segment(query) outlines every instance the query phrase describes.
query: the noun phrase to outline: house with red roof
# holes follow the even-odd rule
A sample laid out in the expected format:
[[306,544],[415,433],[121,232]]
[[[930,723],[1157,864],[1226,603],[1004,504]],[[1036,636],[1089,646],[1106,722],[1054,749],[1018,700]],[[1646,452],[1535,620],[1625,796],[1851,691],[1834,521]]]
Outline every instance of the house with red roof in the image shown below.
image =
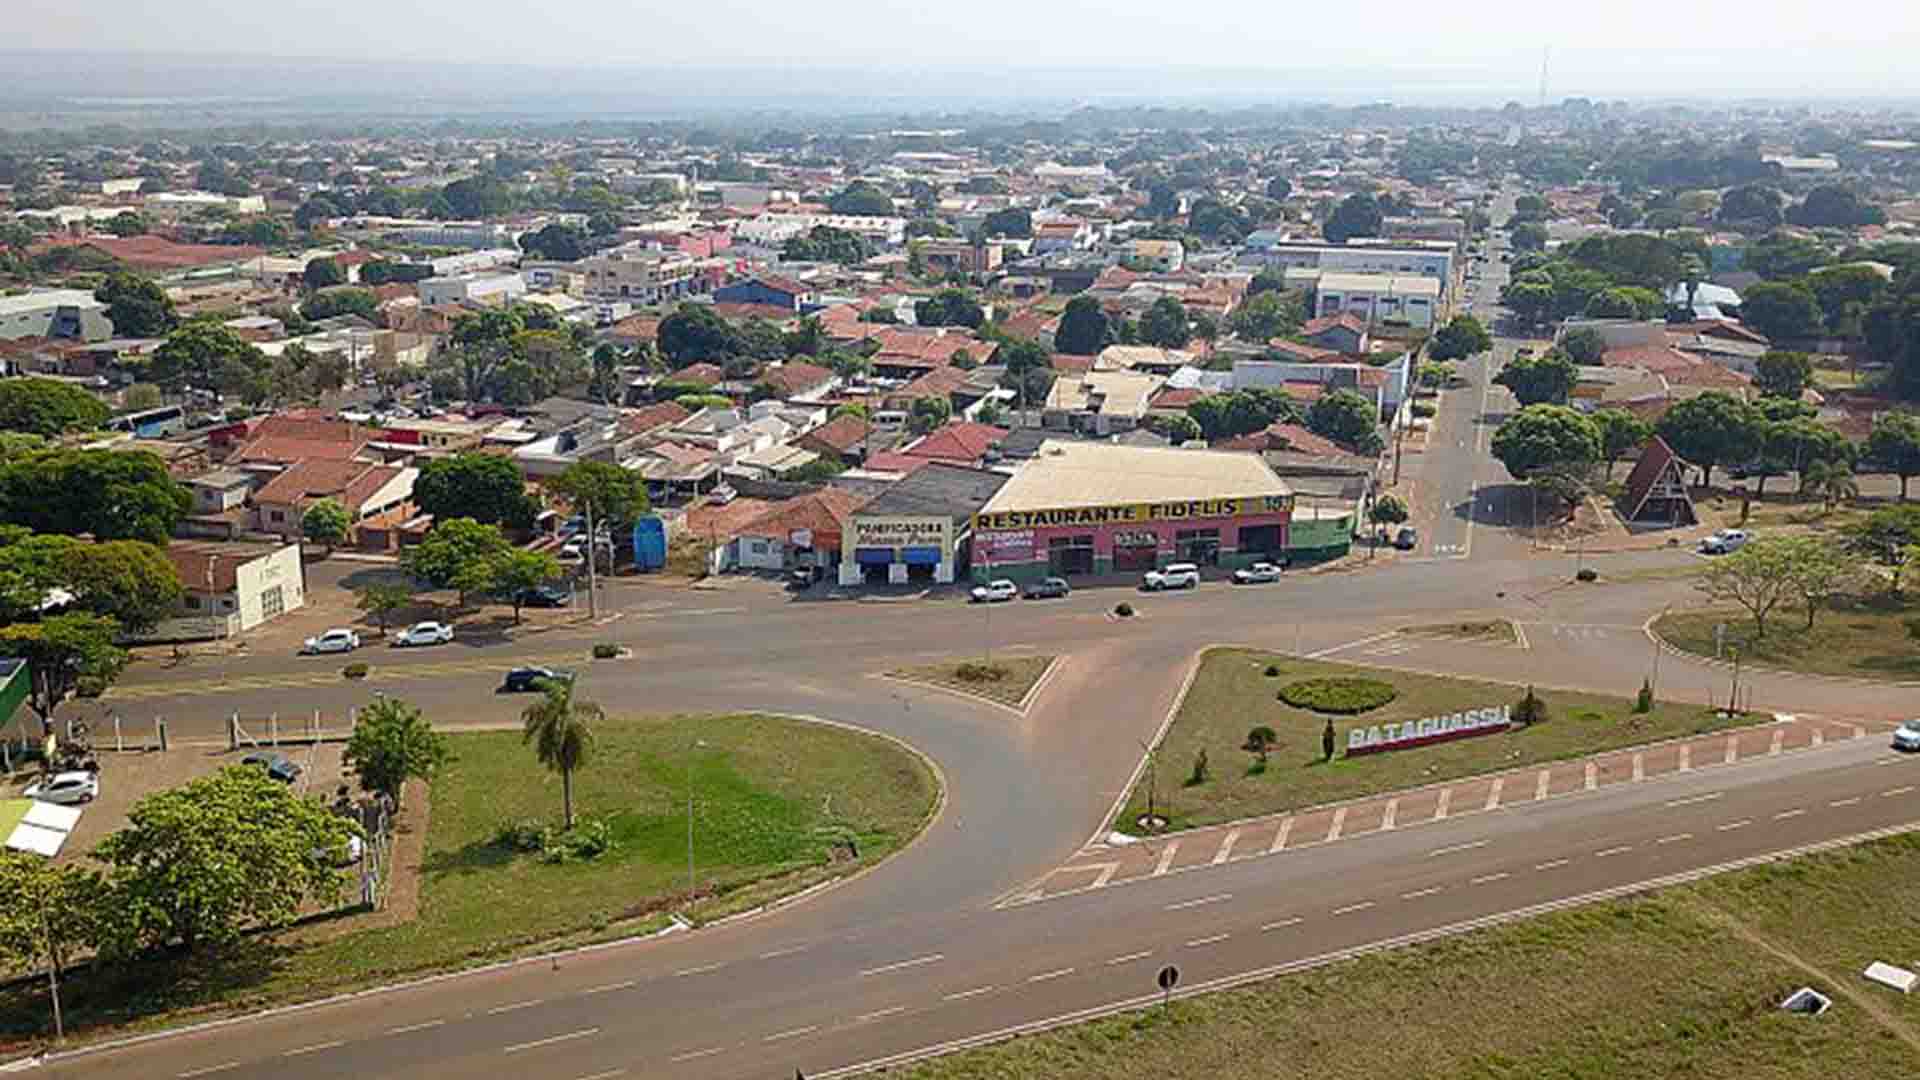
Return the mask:
[[970,421],[955,421],[935,429],[920,439],[902,448],[902,454],[970,467],[976,467],[984,463],[989,452],[1008,434],[1007,429]]
[[352,460],[315,459],[302,460],[280,472],[254,493],[254,526],[257,531],[273,533],[290,540],[302,536],[302,520],[308,507],[326,498],[339,503],[347,512],[350,522],[349,538],[351,543],[360,524],[387,514],[406,515],[412,512],[412,494],[418,470],[409,466],[386,465]]
[[830,568],[839,565],[845,535],[850,531],[852,514],[868,500],[864,496],[836,487],[828,487],[774,504],[765,513],[739,526],[729,545],[734,563],[743,569],[779,571],[800,567]]
[[839,377],[830,369],[808,362],[796,359],[769,367],[760,374],[758,382],[772,389],[777,397],[787,401],[812,402],[824,397],[839,381]]
[[844,463],[858,459],[871,434],[871,425],[862,417],[850,413],[835,418],[795,439],[794,445],[826,457],[838,459]]
[[987,362],[998,348],[997,342],[976,340],[964,333],[944,328],[929,330],[884,328],[873,336],[878,346],[871,359],[875,373],[884,377],[910,379],[932,369],[950,366],[956,352],[965,353],[976,366]]
[[1370,340],[1367,323],[1353,312],[1341,312],[1337,314],[1322,316],[1308,321],[1301,329],[1301,336],[1310,344],[1335,353],[1361,355],[1368,351]]

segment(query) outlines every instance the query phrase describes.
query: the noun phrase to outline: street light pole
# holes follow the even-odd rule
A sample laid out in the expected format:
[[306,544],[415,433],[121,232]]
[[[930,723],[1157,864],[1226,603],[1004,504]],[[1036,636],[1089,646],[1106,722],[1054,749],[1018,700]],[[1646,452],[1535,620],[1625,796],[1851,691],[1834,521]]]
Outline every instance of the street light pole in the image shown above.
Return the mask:
[[597,536],[593,513],[593,505],[591,500],[583,500],[586,520],[587,540],[585,552],[587,567],[590,618],[597,618],[597,598],[595,565],[597,553]]
[[687,761],[687,857],[689,888],[689,905],[691,905],[696,889],[694,843],[694,788],[693,784],[694,750],[707,747],[703,740],[696,740],[690,749]]
[[48,963],[48,976],[56,1045],[64,1042],[64,1026],[57,971],[58,965],[51,929],[50,919],[43,901],[41,908],[43,931],[46,940]]

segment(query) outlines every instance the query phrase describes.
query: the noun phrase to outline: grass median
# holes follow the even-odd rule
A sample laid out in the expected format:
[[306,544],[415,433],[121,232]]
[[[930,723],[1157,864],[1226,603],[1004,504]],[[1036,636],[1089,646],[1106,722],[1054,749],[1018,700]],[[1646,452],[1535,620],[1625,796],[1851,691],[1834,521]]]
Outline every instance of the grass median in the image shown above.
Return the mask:
[[[1539,691],[1551,718],[1532,726],[1432,745],[1349,758],[1344,755],[1348,729],[1447,715],[1469,709],[1515,704],[1525,691],[1524,686],[1408,673],[1235,649],[1209,650],[1155,758],[1155,808],[1172,829],[1196,827],[1587,754],[1746,723],[1694,706],[1656,703],[1648,713],[1634,713],[1631,700],[1571,692]],[[1394,689],[1393,701],[1364,713],[1332,716],[1286,705],[1275,695],[1291,682],[1322,677],[1358,677],[1382,681]],[[1148,806],[1148,778],[1143,774],[1115,827],[1131,831]],[[1264,772],[1257,768],[1254,755],[1242,748],[1257,725],[1271,728],[1275,736]],[[1322,725],[1333,719],[1337,750],[1331,763],[1322,761]],[[1193,784],[1193,766],[1202,750],[1208,757],[1208,778]]]
[[[1744,611],[1736,609],[1666,614],[1654,622],[1654,631],[1676,648],[1707,657],[1726,657],[1725,646],[1736,646],[1743,661],[1797,672],[1871,679],[1920,679],[1920,641],[1909,632],[1908,622],[1920,617],[1920,601],[1883,596],[1840,602],[1818,615],[1812,628],[1807,628],[1803,611],[1785,611],[1768,619],[1765,637],[1756,634],[1754,621]],[[1716,639],[1715,627],[1725,625],[1725,640]]]
[[[328,933],[352,921],[313,924],[192,969],[179,962],[108,970],[104,978],[78,974],[62,988],[70,1030],[156,1022],[190,1009],[253,1007],[569,944],[639,932],[665,924],[669,911],[710,919],[872,865],[898,850],[920,831],[938,802],[937,780],[921,758],[891,740],[834,726],[756,714],[613,719],[597,728],[593,758],[574,777],[575,807],[582,818],[605,820],[615,844],[593,860],[553,864],[501,842],[501,826],[524,821],[555,825],[560,815],[560,779],[539,766],[517,731],[452,733],[447,738],[456,759],[433,781],[417,914],[397,924]],[[48,1016],[40,982],[0,993],[0,1030],[17,1035],[38,1030]],[[696,888],[688,892],[686,807],[692,784]]]
[[[1857,974],[1873,959],[1903,963],[1920,932],[1920,911],[1910,901],[1920,886],[1920,839],[1902,837],[1723,876],[1629,900],[1598,904],[1395,952],[1385,952],[1244,988],[1117,1016],[946,1057],[903,1071],[906,1080],[997,1080],[1041,1076],[1062,1080],[1185,1080],[1229,1076],[1242,1080],[1370,1080],[1381,1077],[1493,1080],[1497,1078],[1689,1077],[1695,1080],[1824,1080],[1829,1077],[1888,1080],[1915,1076],[1920,1054],[1920,1001],[1864,982]],[[1834,1007],[1819,1018],[1783,1013],[1774,1005],[1805,984],[1834,997]]]
[[1055,658],[1047,655],[1000,656],[989,662],[982,658],[946,662],[900,669],[887,673],[893,678],[928,684],[1011,707],[1018,707],[1046,672]]

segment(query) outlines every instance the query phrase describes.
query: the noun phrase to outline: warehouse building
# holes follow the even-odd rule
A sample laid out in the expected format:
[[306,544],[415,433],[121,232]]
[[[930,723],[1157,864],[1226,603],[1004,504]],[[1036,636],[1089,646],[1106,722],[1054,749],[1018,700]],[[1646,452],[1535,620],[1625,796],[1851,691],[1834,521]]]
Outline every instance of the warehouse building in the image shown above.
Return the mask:
[[1295,494],[1258,453],[1201,450],[1048,440],[974,517],[971,568],[976,582],[1003,577],[1025,582],[1042,577],[1136,573],[1174,562],[1193,562],[1205,567],[1235,568],[1259,561],[1285,559]]

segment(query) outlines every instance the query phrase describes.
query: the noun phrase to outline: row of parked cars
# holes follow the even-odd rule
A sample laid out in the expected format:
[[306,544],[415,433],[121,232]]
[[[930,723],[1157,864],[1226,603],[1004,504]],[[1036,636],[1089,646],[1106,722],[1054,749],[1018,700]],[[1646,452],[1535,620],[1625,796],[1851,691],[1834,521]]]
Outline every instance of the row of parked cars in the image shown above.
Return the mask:
[[[990,603],[1008,601],[1024,596],[1028,599],[1058,598],[1068,596],[1072,588],[1063,577],[1047,577],[1030,584],[1024,591],[1010,579],[996,579],[972,589],[969,595],[973,603]],[[1201,568],[1195,563],[1171,563],[1166,566],[1147,571],[1142,578],[1139,588],[1148,592],[1197,588],[1202,581]],[[1231,582],[1242,585],[1278,582],[1285,572],[1283,563],[1259,562],[1232,572]]]

